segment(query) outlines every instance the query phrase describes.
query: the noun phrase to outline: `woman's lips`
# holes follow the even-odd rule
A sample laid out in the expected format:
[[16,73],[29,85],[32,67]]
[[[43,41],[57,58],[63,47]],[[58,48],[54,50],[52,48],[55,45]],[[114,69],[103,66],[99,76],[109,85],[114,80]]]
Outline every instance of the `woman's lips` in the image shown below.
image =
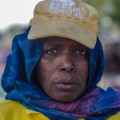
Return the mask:
[[79,84],[75,83],[75,81],[71,79],[67,80],[69,79],[63,79],[59,81],[60,82],[55,83],[55,86],[59,89],[65,91],[70,91],[76,88],[78,85]]
[[66,83],[68,84],[64,83],[58,83],[54,85],[56,86],[56,87],[61,90],[66,91],[70,91],[76,88],[77,86],[77,84],[75,84],[71,83],[73,84]]

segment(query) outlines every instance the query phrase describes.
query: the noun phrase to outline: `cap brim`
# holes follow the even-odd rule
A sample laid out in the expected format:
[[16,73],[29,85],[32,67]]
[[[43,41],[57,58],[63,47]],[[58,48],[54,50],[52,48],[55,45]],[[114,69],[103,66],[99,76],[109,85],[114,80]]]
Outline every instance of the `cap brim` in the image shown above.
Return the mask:
[[32,24],[30,31],[28,35],[28,39],[33,40],[39,38],[49,37],[52,36],[56,36],[68,38],[76,41],[91,49],[94,48],[95,44],[96,44],[97,34],[93,31],[82,25],[80,25],[78,24],[65,21],[44,21],[46,22],[41,22],[37,24]]

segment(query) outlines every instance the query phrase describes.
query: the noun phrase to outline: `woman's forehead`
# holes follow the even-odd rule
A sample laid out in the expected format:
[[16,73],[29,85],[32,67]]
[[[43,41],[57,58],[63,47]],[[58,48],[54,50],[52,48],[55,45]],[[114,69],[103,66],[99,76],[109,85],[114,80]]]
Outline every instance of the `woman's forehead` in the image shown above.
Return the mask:
[[88,49],[88,48],[81,44],[71,39],[62,37],[48,37],[45,39],[47,39],[45,43],[45,46],[49,46],[50,44],[50,46],[59,45],[66,45],[71,44],[69,45],[76,46],[83,47],[87,49]]

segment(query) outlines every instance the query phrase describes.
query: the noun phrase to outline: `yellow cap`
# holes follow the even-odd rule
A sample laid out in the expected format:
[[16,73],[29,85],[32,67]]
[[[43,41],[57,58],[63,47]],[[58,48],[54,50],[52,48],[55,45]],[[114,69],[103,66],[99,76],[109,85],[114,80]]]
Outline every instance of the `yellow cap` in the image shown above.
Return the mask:
[[63,37],[71,39],[76,41],[80,43],[89,48],[94,48],[96,42],[98,30],[98,15],[96,9],[91,6],[79,0],[46,0],[39,2],[36,6],[34,12],[34,16],[32,20],[31,18],[30,24],[31,28],[29,33],[28,36],[29,39],[32,40],[39,38],[54,36]]

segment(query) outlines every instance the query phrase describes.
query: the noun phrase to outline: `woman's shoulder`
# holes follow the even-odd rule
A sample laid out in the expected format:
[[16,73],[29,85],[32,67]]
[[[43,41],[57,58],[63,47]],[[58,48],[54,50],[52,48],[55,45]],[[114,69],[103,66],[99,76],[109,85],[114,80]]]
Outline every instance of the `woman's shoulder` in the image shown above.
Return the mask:
[[22,107],[21,104],[15,101],[11,100],[3,100],[5,101],[1,101],[0,104],[0,110],[2,107],[6,107],[6,105],[8,109],[8,107],[12,107],[12,108],[16,106]]
[[0,120],[18,120],[22,119],[26,117],[25,114],[25,107],[23,106],[19,103],[14,101],[6,100],[1,102],[0,103]]
[[41,113],[34,111],[30,110],[26,108],[21,104],[18,102],[13,101],[9,100],[4,100],[6,101],[0,102],[0,120],[30,120],[38,118],[41,120],[49,120],[46,116]]
[[8,112],[12,112],[23,111],[24,112],[25,111],[25,107],[23,106],[19,103],[15,101],[10,100],[7,100],[0,102],[0,113],[6,112],[4,113]]
[[115,114],[109,117],[107,120],[119,120],[120,118],[120,111]]

